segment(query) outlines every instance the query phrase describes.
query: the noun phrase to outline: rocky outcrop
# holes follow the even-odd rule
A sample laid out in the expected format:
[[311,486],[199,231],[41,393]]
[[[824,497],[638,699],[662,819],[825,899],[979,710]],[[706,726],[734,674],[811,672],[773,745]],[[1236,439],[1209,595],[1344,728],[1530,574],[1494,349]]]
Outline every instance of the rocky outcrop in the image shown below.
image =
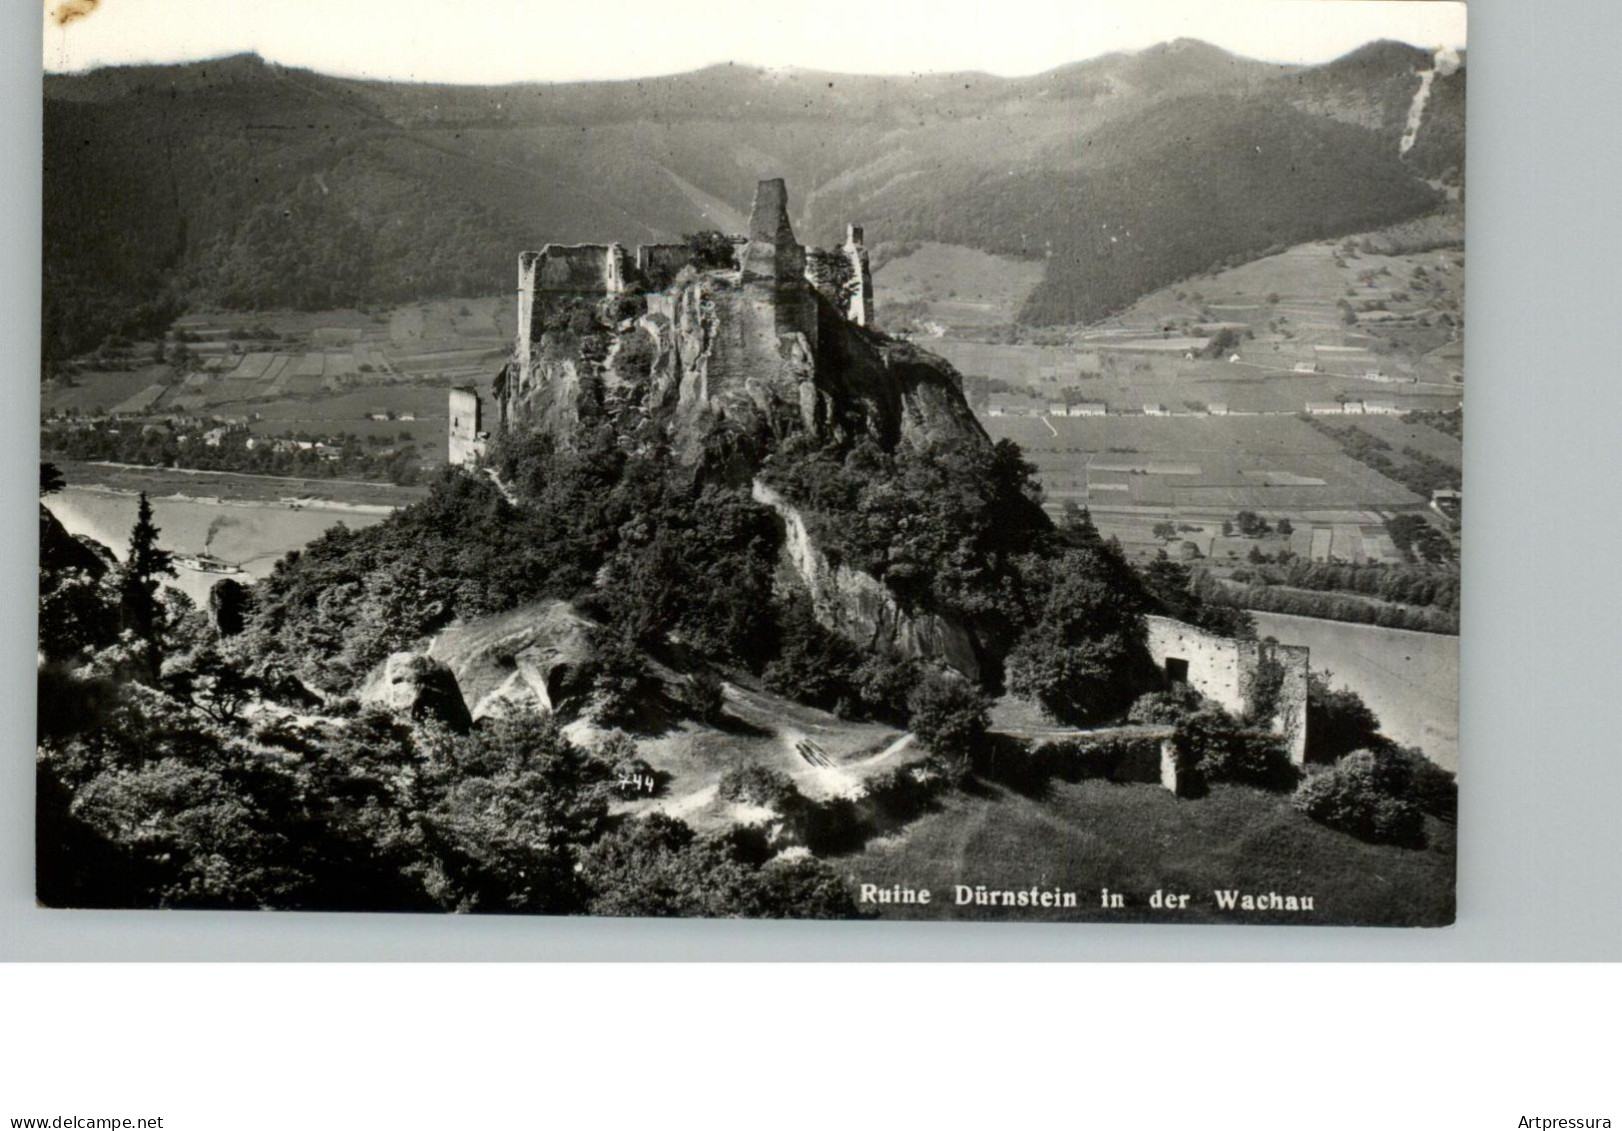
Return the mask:
[[68,570],[80,570],[98,580],[116,565],[116,558],[109,548],[91,539],[71,535],[51,511],[41,503],[39,507],[39,564],[41,569],[52,573]]
[[582,703],[590,690],[591,670],[596,657],[595,638],[600,626],[575,612],[567,602],[551,601],[523,607],[497,616],[453,624],[437,634],[428,649],[428,657],[443,663],[456,677],[474,718],[528,711],[566,714]]
[[752,485],[753,499],[774,509],[783,520],[785,533],[782,551],[784,568],[808,591],[819,623],[863,648],[903,656],[949,668],[975,681],[981,677],[981,666],[974,636],[958,622],[934,613],[905,611],[882,582],[866,573],[843,565],[832,565],[816,545],[801,513],[779,493],[757,479]]
[[434,720],[459,731],[466,731],[471,725],[472,719],[454,675],[448,666],[428,657],[408,652],[391,654],[367,679],[358,694],[362,702],[376,703],[396,712],[408,714],[414,721]]
[[888,451],[903,441],[950,440],[989,442],[961,394],[961,380],[947,361],[856,324],[842,278],[826,267],[844,254],[864,256],[858,241],[841,253],[814,253],[808,262],[822,289],[808,277],[807,249],[794,241],[782,181],[765,181],[758,188],[748,239],[735,270],[682,269],[670,285],[643,295],[595,297],[596,325],[587,327],[579,305],[547,307],[535,294],[517,344],[518,360],[503,377],[497,393],[503,428],[542,428],[566,444],[583,428],[609,422],[627,448],[662,441],[683,465],[720,471],[732,482],[747,483],[774,442],[806,430],[827,442],[844,443],[870,437]]

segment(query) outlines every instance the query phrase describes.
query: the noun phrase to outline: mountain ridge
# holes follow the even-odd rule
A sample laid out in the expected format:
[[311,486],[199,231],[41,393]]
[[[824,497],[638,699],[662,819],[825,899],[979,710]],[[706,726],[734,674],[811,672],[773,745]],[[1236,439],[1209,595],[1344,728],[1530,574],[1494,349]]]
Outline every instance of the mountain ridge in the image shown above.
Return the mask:
[[[126,332],[136,306],[251,308],[368,305],[507,290],[516,251],[554,241],[650,242],[724,224],[717,202],[741,214],[756,180],[778,175],[801,187],[795,225],[813,245],[837,242],[847,221],[866,224],[871,242],[936,239],[1003,254],[1050,258],[1051,283],[1024,313],[1025,321],[1087,321],[1181,275],[1266,248],[1271,225],[1293,238],[1313,238],[1411,217],[1441,201],[1434,180],[1462,167],[1463,67],[1434,83],[1432,117],[1406,161],[1396,152],[1425,52],[1373,44],[1325,65],[1300,67],[1247,60],[1198,41],[1177,41],[1012,78],[989,75],[862,76],[717,65],[677,75],[583,83],[462,86],[395,83],[327,76],[241,54],[217,60],[46,76],[46,363],[92,348],[105,334]],[[1257,145],[1298,147],[1318,164],[1313,176],[1332,191],[1293,203],[1277,169],[1237,158]],[[1137,270],[1102,261],[1076,234],[1091,220],[1156,242]],[[1208,207],[1190,181],[1212,175],[1223,190]],[[1199,213],[1215,209],[1221,238],[1205,239]],[[1162,186],[1148,197],[1109,190],[1114,183]]]

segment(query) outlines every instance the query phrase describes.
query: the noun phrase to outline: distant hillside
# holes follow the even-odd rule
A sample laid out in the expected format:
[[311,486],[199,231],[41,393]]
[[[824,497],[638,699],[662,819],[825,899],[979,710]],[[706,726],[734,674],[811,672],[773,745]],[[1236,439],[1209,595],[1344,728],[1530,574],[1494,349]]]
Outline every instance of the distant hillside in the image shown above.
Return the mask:
[[191,65],[117,68],[45,80],[45,338],[47,362],[93,347],[110,333],[140,334],[182,305],[316,308],[495,292],[511,287],[516,251],[552,240],[644,242],[709,227],[737,228],[757,178],[787,177],[802,239],[831,243],[850,219],[867,224],[870,241],[932,240],[1047,262],[1047,276],[1022,313],[1027,322],[1066,322],[1095,317],[1179,277],[1280,244],[1378,226],[1426,212],[1440,197],[1430,181],[1463,167],[1463,70],[1436,80],[1416,144],[1404,158],[1397,145],[1428,55],[1402,45],[1376,44],[1321,68],[1289,68],[1237,58],[1203,43],[1180,41],[1133,54],[1110,55],[1019,80],[972,73],[884,78],[726,66],[633,82],[454,87],[335,79],[242,56]]

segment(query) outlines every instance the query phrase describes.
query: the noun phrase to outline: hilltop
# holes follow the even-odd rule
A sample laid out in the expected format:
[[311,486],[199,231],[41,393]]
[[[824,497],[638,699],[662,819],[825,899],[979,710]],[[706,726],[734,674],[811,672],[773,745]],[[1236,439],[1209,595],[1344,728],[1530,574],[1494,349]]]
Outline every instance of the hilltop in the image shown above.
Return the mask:
[[320,309],[502,291],[510,286],[513,250],[558,238],[654,242],[705,229],[737,230],[756,179],[779,174],[804,187],[793,221],[811,243],[830,244],[850,218],[884,241],[929,240],[1029,259],[1047,270],[1020,317],[1030,323],[1092,320],[1176,279],[1286,243],[1368,229],[1430,211],[1462,166],[1463,67],[1435,79],[1415,143],[1405,156],[1398,148],[1427,57],[1411,48],[1378,44],[1319,68],[1284,67],[1239,58],[1200,42],[1180,41],[1012,79],[972,73],[895,77],[766,70],[731,64],[632,82],[450,86],[344,80],[244,56],[206,62],[47,76],[45,91],[46,363],[93,347],[111,332],[140,336],[183,307]]

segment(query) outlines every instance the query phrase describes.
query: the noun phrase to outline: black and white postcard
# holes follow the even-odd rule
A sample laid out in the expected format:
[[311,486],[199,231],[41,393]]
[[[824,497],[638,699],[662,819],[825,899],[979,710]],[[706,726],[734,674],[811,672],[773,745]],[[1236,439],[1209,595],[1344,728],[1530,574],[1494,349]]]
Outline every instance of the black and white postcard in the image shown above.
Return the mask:
[[476,42],[456,23],[463,5],[211,5],[206,27],[160,0],[56,0],[45,5],[36,899],[46,907],[1116,923],[1443,926],[1454,922],[1464,360],[1466,43],[1462,3],[1268,0],[1069,6],[1005,21],[990,5],[827,9],[816,25],[735,5],[521,10],[506,34]]

